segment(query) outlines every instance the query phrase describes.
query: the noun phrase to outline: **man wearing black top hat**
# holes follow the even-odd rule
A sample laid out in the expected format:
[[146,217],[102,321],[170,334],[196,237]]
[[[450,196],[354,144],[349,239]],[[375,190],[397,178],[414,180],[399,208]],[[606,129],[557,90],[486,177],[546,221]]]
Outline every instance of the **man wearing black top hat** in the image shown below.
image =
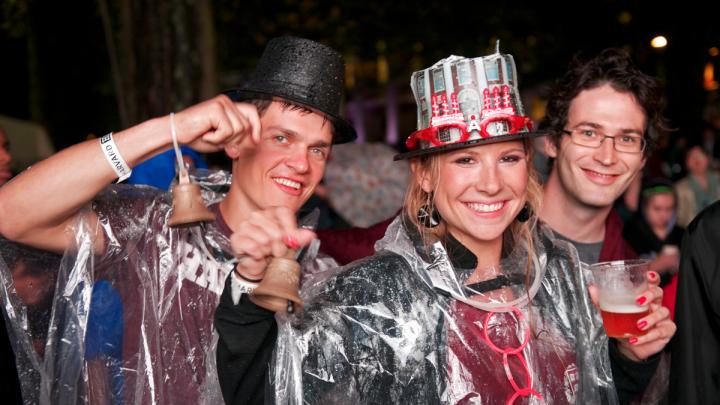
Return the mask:
[[[305,246],[316,237],[313,232],[297,227],[295,213],[311,195],[321,179],[332,144],[354,140],[356,133],[340,115],[344,67],[341,56],[330,48],[306,39],[284,37],[270,40],[248,85],[168,116],[151,119],[129,129],[75,145],[35,165],[0,190],[0,235],[12,241],[65,254],[58,282],[53,334],[43,361],[54,369],[41,375],[41,394],[55,402],[70,397],[83,397],[99,403],[217,403],[220,397],[214,368],[213,317],[223,289],[239,293],[251,291],[267,263],[261,257],[284,255],[289,247]],[[232,160],[232,177],[226,197],[207,190],[204,195],[216,220],[183,228],[169,228],[168,221],[178,208],[171,208],[171,195],[142,187],[106,186],[114,180],[127,178],[133,166],[173,146],[174,140],[202,152],[223,150]],[[109,289],[104,297],[92,289],[100,282]],[[122,347],[109,347],[103,337],[111,335]],[[102,303],[112,301],[113,314],[105,316]],[[17,322],[14,329],[22,334],[21,322]],[[267,244],[267,234],[277,243]]]

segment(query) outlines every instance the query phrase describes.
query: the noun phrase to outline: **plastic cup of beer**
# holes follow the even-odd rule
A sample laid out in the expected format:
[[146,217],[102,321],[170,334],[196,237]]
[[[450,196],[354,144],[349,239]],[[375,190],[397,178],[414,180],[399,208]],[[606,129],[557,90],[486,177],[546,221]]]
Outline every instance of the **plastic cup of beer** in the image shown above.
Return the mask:
[[606,334],[610,337],[623,338],[643,335],[647,332],[640,330],[637,326],[638,321],[649,314],[649,303],[645,305],[637,305],[636,299],[648,289],[647,274],[649,270],[649,260],[621,260],[597,263],[590,266],[599,297],[599,304]]

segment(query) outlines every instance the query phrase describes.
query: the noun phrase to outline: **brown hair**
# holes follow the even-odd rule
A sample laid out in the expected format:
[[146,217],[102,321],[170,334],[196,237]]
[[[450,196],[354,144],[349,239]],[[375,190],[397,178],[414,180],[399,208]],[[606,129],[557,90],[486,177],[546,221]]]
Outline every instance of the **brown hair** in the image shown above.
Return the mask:
[[[250,99],[245,102],[255,105],[258,112],[259,117],[262,117],[273,101],[280,103],[283,110],[299,111],[304,114],[308,114],[317,113],[323,117],[323,125],[329,121],[326,115],[322,113],[320,113],[301,104],[291,102],[281,98],[267,99],[256,99]],[[331,121],[333,138],[336,134],[335,126]]]
[[662,94],[660,85],[656,79],[642,72],[635,67],[628,53],[620,49],[611,48],[604,50],[594,58],[584,63],[575,59],[566,74],[556,82],[547,104],[546,114],[540,124],[540,129],[547,131],[550,138],[558,148],[567,122],[570,105],[575,98],[583,91],[597,88],[606,84],[611,86],[615,91],[631,94],[644,111],[647,122],[644,136],[647,143],[644,153],[646,157],[655,148],[657,140],[661,133],[669,131],[667,121],[662,112]]

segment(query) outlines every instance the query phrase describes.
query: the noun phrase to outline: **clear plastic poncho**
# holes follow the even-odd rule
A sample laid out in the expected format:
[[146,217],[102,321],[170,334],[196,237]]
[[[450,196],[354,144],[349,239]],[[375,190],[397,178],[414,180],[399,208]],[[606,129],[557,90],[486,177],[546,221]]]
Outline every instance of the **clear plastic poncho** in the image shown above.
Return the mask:
[[[227,237],[213,224],[181,229],[171,229],[166,226],[171,206],[171,195],[150,187],[114,185],[102,192],[79,217],[69,233],[75,236],[75,245],[62,256],[39,251],[2,240],[0,244],[0,296],[16,358],[25,404],[222,404],[215,363],[216,335],[213,330],[213,316],[228,273],[233,269],[233,258]],[[221,200],[230,182],[229,173],[199,171],[205,202],[213,203]],[[104,233],[106,242],[103,253],[93,252],[95,231]],[[97,216],[100,229],[91,229],[86,215],[91,208]]]
[[608,341],[586,289],[585,274],[580,270],[576,251],[542,231],[537,232],[531,271],[527,272],[528,250],[521,244],[495,269],[488,269],[483,280],[466,287],[475,268],[474,256],[458,242],[434,243],[425,249],[416,230],[398,218],[389,228],[384,238],[376,244],[376,255],[336,270],[315,275],[304,282],[300,293],[306,305],[304,314],[278,316],[279,334],[275,357],[269,373],[274,403],[305,404],[406,404],[591,403],[617,403],[608,356]]

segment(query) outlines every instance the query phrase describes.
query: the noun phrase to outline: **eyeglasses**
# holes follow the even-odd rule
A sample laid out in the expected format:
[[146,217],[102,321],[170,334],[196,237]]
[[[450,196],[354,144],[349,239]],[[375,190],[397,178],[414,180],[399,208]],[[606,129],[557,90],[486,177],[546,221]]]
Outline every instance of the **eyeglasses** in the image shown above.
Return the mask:
[[563,130],[562,133],[569,135],[575,144],[592,148],[599,148],[607,137],[612,139],[615,151],[627,153],[640,153],[645,150],[646,142],[643,136],[628,134],[624,134],[613,136],[608,135],[591,128],[576,128],[571,131]]

